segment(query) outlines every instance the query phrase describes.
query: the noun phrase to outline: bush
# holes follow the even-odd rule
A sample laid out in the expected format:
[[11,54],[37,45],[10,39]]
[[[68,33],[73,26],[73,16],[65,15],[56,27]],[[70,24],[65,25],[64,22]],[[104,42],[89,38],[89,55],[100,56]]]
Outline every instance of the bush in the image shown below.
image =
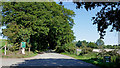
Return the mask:
[[116,58],[116,62],[120,64],[120,56],[119,54]]
[[13,52],[14,51],[19,50],[20,44],[16,43],[11,47],[8,49]]
[[102,59],[103,59],[104,56],[108,56],[110,55],[106,53],[107,51],[103,49],[102,48],[98,54],[97,53],[97,58]]
[[74,54],[76,50],[76,49],[75,45],[76,47],[75,43],[67,43],[62,46],[57,46],[56,52],[60,52],[58,53],[62,52],[66,52],[72,54]]
[[87,54],[93,51],[93,49],[89,47],[86,47],[82,48],[82,50],[80,54],[83,55],[83,54]]
[[117,62],[118,59],[119,61],[120,57],[119,59],[119,53],[118,55],[117,50],[111,51],[108,52],[104,50],[105,51],[103,51],[99,53],[98,52],[97,58],[103,59],[104,56],[111,56],[111,62]]

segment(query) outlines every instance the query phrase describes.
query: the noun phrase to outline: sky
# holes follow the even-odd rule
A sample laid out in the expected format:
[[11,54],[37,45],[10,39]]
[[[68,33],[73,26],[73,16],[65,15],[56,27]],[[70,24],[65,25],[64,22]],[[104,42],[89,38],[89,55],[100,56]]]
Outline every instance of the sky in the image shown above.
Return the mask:
[[[97,25],[93,25],[91,20],[94,15],[95,17],[95,14],[99,11],[101,7],[88,11],[87,11],[84,9],[76,9],[76,4],[75,4],[71,2],[64,2],[63,5],[64,3],[64,7],[74,11],[76,15],[74,16],[76,17],[73,17],[75,25],[73,26],[73,30],[74,34],[76,37],[76,41],[80,40],[82,40],[80,41],[85,40],[89,42],[92,41],[92,42],[96,42],[96,41],[100,36],[97,30]],[[109,45],[110,44],[111,45],[118,44],[118,33],[116,31],[112,32],[110,32],[111,26],[105,31],[107,31],[105,36],[104,37],[103,41],[105,42],[105,45]]]
[[[86,40],[88,42],[92,41],[90,42],[96,42],[96,41],[100,36],[97,30],[97,26],[92,24],[92,21],[91,20],[94,15],[95,17],[95,15],[100,9],[101,8],[97,8],[90,11],[86,11],[85,9],[76,9],[76,4],[75,4],[71,2],[64,2],[63,4],[65,8],[69,9],[74,11],[76,15],[74,16],[76,17],[73,17],[75,25],[74,24],[72,31],[73,29],[74,35],[75,37],[76,35],[76,41],[81,40],[79,41]],[[109,32],[111,27],[110,27],[105,31],[107,31],[106,35],[105,35],[103,40],[105,43],[105,45],[113,45],[118,44],[118,33],[114,31],[115,32]],[[0,35],[0,40],[2,38]],[[1,27],[4,28],[6,27]],[[0,31],[1,33],[1,29]]]

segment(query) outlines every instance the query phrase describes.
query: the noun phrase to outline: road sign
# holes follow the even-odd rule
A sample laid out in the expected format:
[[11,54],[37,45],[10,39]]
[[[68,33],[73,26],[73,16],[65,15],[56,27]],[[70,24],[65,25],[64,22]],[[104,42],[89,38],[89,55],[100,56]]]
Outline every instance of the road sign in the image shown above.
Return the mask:
[[111,56],[104,56],[104,62],[111,62]]
[[22,48],[25,48],[26,46],[26,42],[21,42],[22,46]]

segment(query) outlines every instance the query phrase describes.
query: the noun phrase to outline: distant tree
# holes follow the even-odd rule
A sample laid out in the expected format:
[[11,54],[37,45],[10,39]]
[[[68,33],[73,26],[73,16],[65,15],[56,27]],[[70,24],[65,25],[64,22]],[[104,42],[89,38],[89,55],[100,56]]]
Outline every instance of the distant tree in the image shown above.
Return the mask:
[[113,49],[117,49],[118,45],[113,45]]
[[81,47],[82,46],[82,42],[79,40],[76,44],[76,46]]
[[87,47],[88,43],[88,42],[85,41],[87,40],[80,41],[80,40],[76,43],[76,47],[77,46],[82,48]]
[[82,40],[84,41],[81,41],[82,45],[82,48],[87,47],[88,43],[86,40]]
[[111,49],[113,49],[113,46],[111,45],[106,45],[106,48]]
[[90,43],[89,42],[87,46],[93,48],[97,48],[97,45],[95,43],[91,42]]
[[85,40],[84,40],[80,42],[84,43],[86,45],[89,43]]
[[107,49],[106,45],[103,45],[104,50],[106,47]]
[[96,42],[96,43],[99,47],[99,45],[104,45],[104,41],[100,39],[99,38]]
[[119,45],[117,46],[120,46],[120,42]]

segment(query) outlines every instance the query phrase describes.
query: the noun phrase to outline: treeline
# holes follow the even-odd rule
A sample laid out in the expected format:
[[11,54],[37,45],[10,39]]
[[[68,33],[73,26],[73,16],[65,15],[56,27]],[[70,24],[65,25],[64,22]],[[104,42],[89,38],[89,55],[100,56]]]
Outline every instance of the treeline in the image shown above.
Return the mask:
[[81,41],[79,40],[76,44],[77,47],[81,48],[88,47],[96,49],[99,49],[102,45],[102,48],[109,49],[120,49],[120,45],[104,45],[104,41],[100,39],[99,39],[95,42],[88,42],[85,40]]

